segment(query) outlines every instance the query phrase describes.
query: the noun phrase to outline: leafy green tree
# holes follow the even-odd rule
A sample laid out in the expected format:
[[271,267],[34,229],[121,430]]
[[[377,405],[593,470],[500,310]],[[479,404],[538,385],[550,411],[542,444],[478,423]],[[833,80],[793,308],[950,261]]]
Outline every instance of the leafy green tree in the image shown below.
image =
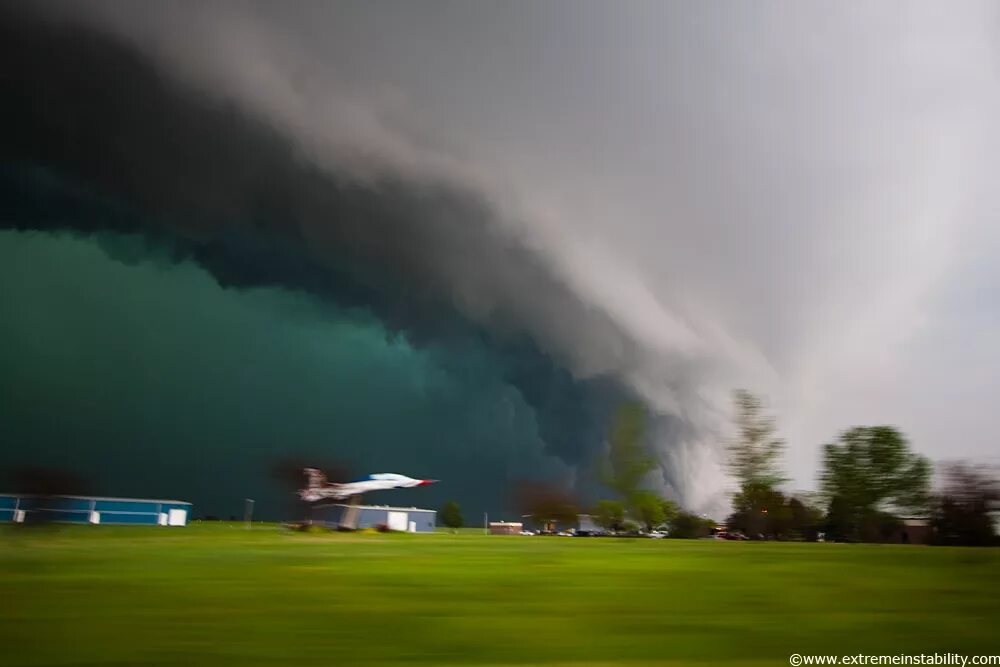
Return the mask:
[[775,436],[776,426],[774,418],[763,413],[763,404],[761,399],[744,390],[738,390],[733,394],[736,410],[735,421],[737,436],[728,445],[730,474],[740,483],[740,488],[767,490],[774,489],[786,480],[777,463],[785,447],[784,441]]
[[654,493],[649,491],[637,491],[632,498],[632,506],[634,517],[647,531],[651,531],[657,526],[661,525],[666,519],[666,515],[664,511],[664,501]]
[[464,525],[464,521],[459,504],[455,501],[448,501],[443,505],[441,512],[441,519],[445,526],[449,528],[456,529],[460,528]]
[[638,491],[644,478],[654,467],[654,461],[646,455],[643,440],[645,433],[647,416],[644,406],[638,402],[630,402],[621,406],[616,415],[609,443],[609,464],[606,469],[605,479],[609,487],[621,495],[627,504],[631,505],[631,500]]
[[841,434],[838,442],[824,445],[824,466],[821,476],[822,489],[829,502],[827,531],[833,539],[872,541],[880,539],[891,529],[893,512],[924,512],[927,507],[931,466],[927,459],[911,451],[908,442],[896,428],[889,426],[854,427]]
[[786,496],[779,491],[771,490],[745,495],[737,494],[734,500],[734,510],[727,520],[727,526],[730,531],[741,532],[754,539],[764,538],[782,540],[786,539],[815,541],[823,523],[823,513],[799,498]]
[[681,510],[677,503],[668,499],[662,499],[661,503],[663,518],[660,524],[671,527],[679,515]]
[[629,402],[622,405],[617,412],[610,437],[608,463],[605,469],[605,480],[608,486],[619,494],[632,518],[648,527],[663,521],[662,500],[652,493],[641,488],[642,480],[655,468],[655,463],[646,453],[644,442],[647,417],[645,408],[640,402]]
[[784,441],[775,436],[776,426],[774,418],[765,414],[762,399],[744,390],[738,390],[734,393],[736,437],[727,445],[730,472],[740,485],[733,497],[733,511],[726,523],[730,529],[744,532],[747,536],[778,538],[784,536],[789,518],[786,498],[775,488],[786,480],[779,467],[778,461],[784,449]]
[[787,537],[791,520],[791,512],[784,494],[779,491],[763,486],[747,485],[734,495],[733,504],[733,513],[726,519],[729,530],[742,532],[753,539],[782,539]]
[[618,532],[623,529],[625,520],[625,507],[622,502],[614,500],[601,500],[597,504],[593,512],[593,519],[599,526],[606,530],[614,532]]
[[709,519],[701,517],[690,512],[680,511],[672,523],[669,534],[670,538],[693,539],[707,537],[714,526],[714,522]]
[[819,532],[823,529],[824,512],[802,499],[793,497],[788,500],[789,520],[789,537],[809,541],[817,541]]

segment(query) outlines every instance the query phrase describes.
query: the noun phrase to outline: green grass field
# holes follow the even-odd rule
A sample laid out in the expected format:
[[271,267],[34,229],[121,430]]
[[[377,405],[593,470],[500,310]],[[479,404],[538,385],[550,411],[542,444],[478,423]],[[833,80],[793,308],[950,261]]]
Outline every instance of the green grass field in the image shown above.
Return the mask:
[[179,529],[153,528],[66,527],[57,530],[9,529],[0,534],[0,663],[15,665],[287,665],[304,661],[317,665],[531,665],[582,665],[787,664],[789,653],[1000,653],[1000,550],[901,546],[484,536],[473,534],[395,535],[299,534],[276,529],[202,525]]

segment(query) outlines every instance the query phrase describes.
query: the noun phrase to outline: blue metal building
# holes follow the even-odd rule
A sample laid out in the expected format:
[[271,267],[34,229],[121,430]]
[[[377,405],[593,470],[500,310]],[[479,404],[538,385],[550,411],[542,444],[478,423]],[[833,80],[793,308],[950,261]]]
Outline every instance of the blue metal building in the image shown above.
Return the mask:
[[[356,528],[360,529],[384,527],[389,530],[405,532],[434,532],[436,524],[436,511],[428,509],[365,505],[353,506],[358,511]],[[326,526],[333,527],[341,525],[343,517],[350,506],[346,504],[331,504],[315,507],[315,518]]]
[[174,500],[140,499],[80,496],[41,496],[10,494],[0,494],[0,521],[20,523],[39,521],[90,524],[144,525],[183,526],[187,525],[191,510],[191,503]]

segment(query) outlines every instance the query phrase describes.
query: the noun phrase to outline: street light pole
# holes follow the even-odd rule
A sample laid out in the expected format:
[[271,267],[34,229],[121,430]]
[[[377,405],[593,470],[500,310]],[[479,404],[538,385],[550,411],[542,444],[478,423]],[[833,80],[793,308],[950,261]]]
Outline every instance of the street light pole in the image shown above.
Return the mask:
[[245,501],[245,507],[244,520],[246,524],[246,528],[248,531],[251,527],[251,523],[255,500],[247,498]]

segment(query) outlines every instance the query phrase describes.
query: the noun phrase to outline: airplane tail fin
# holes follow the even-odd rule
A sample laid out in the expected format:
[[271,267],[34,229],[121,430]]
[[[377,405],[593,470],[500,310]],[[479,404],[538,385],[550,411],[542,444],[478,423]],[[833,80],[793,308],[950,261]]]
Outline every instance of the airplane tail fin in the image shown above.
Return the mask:
[[326,484],[327,480],[326,475],[320,470],[313,468],[305,468],[303,471],[307,478],[307,489],[314,489],[322,487]]

